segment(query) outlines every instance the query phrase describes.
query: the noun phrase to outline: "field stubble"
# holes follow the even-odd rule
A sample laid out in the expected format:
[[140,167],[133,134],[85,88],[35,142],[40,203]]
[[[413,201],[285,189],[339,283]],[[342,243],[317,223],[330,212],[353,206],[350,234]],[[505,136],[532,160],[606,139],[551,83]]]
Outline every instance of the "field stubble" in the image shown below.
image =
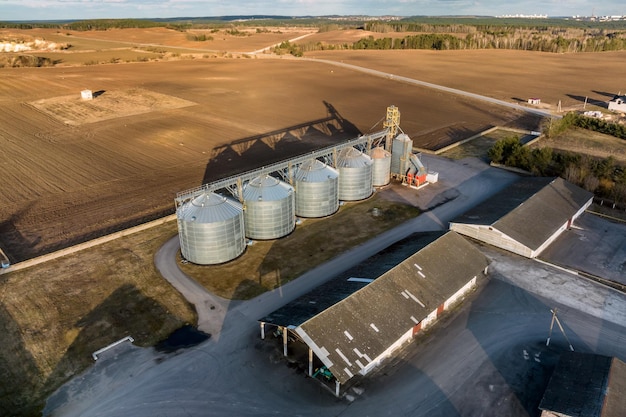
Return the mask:
[[[370,131],[391,103],[402,110],[402,126],[418,147],[441,147],[495,125],[514,124],[525,118],[518,113],[429,90],[325,65],[294,60],[203,60],[72,67],[3,69],[0,84],[0,165],[3,175],[0,209],[0,244],[16,262],[172,212],[175,193],[243,169],[338,142]],[[0,322],[6,337],[1,338],[0,369],[4,383],[0,399],[2,414],[34,414],[49,391],[88,365],[91,352],[129,333],[141,344],[150,344],[185,322],[195,322],[193,309],[155,272],[152,257],[159,246],[176,233],[172,224],[19,272],[0,276]],[[503,51],[370,51],[366,52],[317,53],[311,56],[340,60],[508,100],[518,101],[539,94],[549,103],[563,97],[565,105],[581,103],[586,95],[605,97],[615,88],[611,80],[620,79],[624,53],[569,56]],[[249,282],[219,288],[212,273],[197,278],[222,295],[246,298],[297,276],[307,265],[283,265],[283,254],[295,247],[306,248],[300,261],[322,262],[336,248],[324,232],[323,239],[306,233],[328,228],[326,220],[306,220],[299,230],[279,242],[258,242],[231,265],[253,258],[253,275],[240,278]],[[161,110],[70,126],[24,103],[76,94],[85,88],[113,92],[139,88],[198,104],[183,108]],[[75,35],[55,34],[74,43],[76,49],[93,55],[124,46],[116,38],[165,47],[183,47],[182,32],[174,43],[169,30],[158,41],[153,30],[88,32],[80,36],[92,38],[89,45]],[[352,246],[365,239],[365,220],[372,217],[366,212],[352,212],[344,228]],[[318,132],[314,126],[288,130],[327,116],[331,106],[342,129],[330,135]],[[258,50],[248,37],[221,37],[223,50]],[[341,217],[376,200],[344,207],[335,217]],[[294,33],[267,36],[262,46],[271,38],[279,41],[294,37]],[[278,129],[279,142],[258,140]],[[522,123],[530,130],[537,120]],[[294,240],[300,235],[306,240],[300,245]],[[385,229],[391,224],[375,220]]]

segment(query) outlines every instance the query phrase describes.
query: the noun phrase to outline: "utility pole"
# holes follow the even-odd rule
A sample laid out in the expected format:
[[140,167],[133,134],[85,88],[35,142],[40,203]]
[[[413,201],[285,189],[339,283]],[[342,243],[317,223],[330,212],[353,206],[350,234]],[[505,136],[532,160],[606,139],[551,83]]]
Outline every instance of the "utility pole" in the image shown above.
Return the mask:
[[552,318],[549,333],[549,335],[547,339],[546,346],[549,346],[550,341],[554,323],[556,322],[563,335],[568,343],[569,347],[571,351],[575,351],[565,332],[557,316],[557,307],[552,310],[551,308]]

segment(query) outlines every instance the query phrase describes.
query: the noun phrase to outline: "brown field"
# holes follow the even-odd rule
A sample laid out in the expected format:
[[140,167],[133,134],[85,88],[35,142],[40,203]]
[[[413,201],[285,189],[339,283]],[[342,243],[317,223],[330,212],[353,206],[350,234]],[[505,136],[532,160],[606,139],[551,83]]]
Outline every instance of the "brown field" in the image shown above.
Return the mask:
[[[0,81],[0,138],[3,149],[0,159],[3,175],[3,192],[0,207],[0,244],[13,262],[28,258],[174,211],[173,199],[177,192],[239,171],[248,166],[257,166],[354,137],[359,133],[382,129],[380,122],[388,105],[395,103],[402,111],[402,127],[421,147],[442,146],[491,126],[513,122],[520,116],[508,109],[478,105],[472,101],[375,77],[295,59],[199,59],[183,61],[67,67],[3,69]],[[134,89],[195,103],[187,107],[159,110],[75,125],[60,122],[58,117],[41,112],[28,103],[53,101],[79,94],[84,88],[106,92],[100,98]]]
[[[233,173],[383,128],[380,123],[389,104],[397,105],[402,113],[401,126],[420,148],[437,149],[498,124],[537,129],[540,121],[513,111],[436,91],[327,65],[284,57],[280,59],[248,59],[200,58],[175,61],[40,68],[3,68],[0,80],[0,166],[4,175],[0,211],[0,245],[15,262],[172,212],[175,193]],[[549,104],[562,100],[563,107],[581,106],[585,96],[604,101],[618,89],[624,53],[564,55],[487,50],[483,51],[340,51],[307,53],[307,57],[340,60],[511,101],[522,101],[536,95]],[[41,34],[52,40],[69,39],[79,53],[110,54],[127,43],[151,45],[155,48],[208,47],[210,42],[189,41],[185,33],[161,28],[145,30],[134,29],[67,33],[49,31]],[[278,30],[267,33],[250,32],[250,36],[224,35],[222,41],[237,46],[232,50],[250,50],[303,34],[306,30]],[[309,39],[363,36],[363,32],[313,34]],[[82,89],[105,92],[91,102],[80,102],[79,95]],[[132,91],[141,91],[144,101],[133,101]],[[35,37],[38,31],[24,31]],[[171,103],[186,103],[182,108]]]
[[555,111],[560,99],[563,110],[582,109],[586,96],[590,102],[600,101],[605,103],[620,91],[626,90],[622,64],[626,59],[626,51],[598,53],[561,54],[506,50],[469,50],[447,51],[394,50],[390,51],[319,51],[306,53],[307,57],[340,61],[463,90],[514,103],[525,103],[529,97],[537,97]]
[[[540,121],[509,110],[320,63],[291,59],[249,59],[203,58],[212,50],[244,52],[296,37],[297,33],[259,33],[194,43],[181,32],[153,29],[97,32],[46,33],[46,38],[70,39],[71,51],[37,53],[64,61],[54,68],[0,68],[0,166],[2,190],[0,201],[0,245],[14,262],[25,259],[173,212],[175,193],[202,183],[382,128],[380,123],[389,104],[397,105],[402,113],[401,127],[419,147],[437,149],[498,124],[536,129]],[[159,277],[151,258],[164,241],[177,233],[174,222],[160,227],[26,270],[0,275],[0,325],[6,334],[0,356],[0,377],[14,382],[0,390],[0,406],[13,413],[34,415],[49,392],[89,364],[92,351],[129,333],[142,345],[150,345],[183,323],[195,320],[193,312],[178,293]],[[421,51],[336,52],[306,55],[342,60],[507,100],[539,95],[546,103],[567,97],[573,101],[563,105],[579,106],[586,94],[603,100],[621,86],[615,86],[625,54],[569,55],[530,54],[504,51],[462,51],[458,53]],[[189,272],[215,292],[238,298],[248,297],[296,276],[302,271],[284,264],[284,254],[298,237],[314,248],[319,246],[321,220],[309,220],[285,240],[261,243],[224,269],[252,260],[254,273],[243,286],[222,288],[210,279],[212,267],[189,267]],[[362,213],[356,216],[371,233],[375,223],[384,228],[412,214],[409,209],[390,206],[391,218],[375,219]],[[385,203],[371,198],[366,204],[344,206],[336,218],[348,229],[355,226],[340,217],[351,210],[366,210],[369,203],[386,209]],[[124,62],[122,54],[163,60],[159,62],[84,65],[86,59],[95,62]],[[79,98],[83,88],[100,93],[92,102],[82,102]],[[320,259],[310,259],[314,265],[329,255],[311,250]],[[196,59],[177,59],[173,54],[188,53]],[[581,142],[580,147],[598,146]]]

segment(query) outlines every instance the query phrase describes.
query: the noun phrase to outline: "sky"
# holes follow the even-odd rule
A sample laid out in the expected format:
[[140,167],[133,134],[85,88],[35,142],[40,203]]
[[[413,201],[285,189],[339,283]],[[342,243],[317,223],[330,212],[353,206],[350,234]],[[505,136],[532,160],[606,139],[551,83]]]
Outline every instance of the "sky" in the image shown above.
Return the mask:
[[301,16],[308,15],[366,15],[373,16],[392,15],[405,16],[426,15],[431,16],[454,15],[483,15],[492,16],[522,14],[536,14],[552,16],[569,16],[580,15],[585,16],[626,15],[626,1],[622,0],[420,0],[0,0],[0,21],[25,20],[58,20],[112,18],[146,18],[191,17],[264,14],[269,15]]

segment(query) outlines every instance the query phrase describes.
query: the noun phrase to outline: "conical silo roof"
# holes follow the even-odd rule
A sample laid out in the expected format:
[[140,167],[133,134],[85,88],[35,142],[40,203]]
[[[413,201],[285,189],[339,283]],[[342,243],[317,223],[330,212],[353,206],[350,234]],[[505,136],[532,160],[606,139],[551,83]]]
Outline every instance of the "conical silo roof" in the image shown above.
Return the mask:
[[295,175],[295,181],[312,182],[324,182],[338,177],[338,172],[321,161],[313,159],[303,163],[298,169]]
[[179,210],[178,217],[181,221],[205,223],[217,223],[225,221],[237,216],[241,214],[242,208],[241,203],[211,192],[203,192],[186,204]]
[[370,154],[371,158],[374,159],[380,159],[389,158],[391,157],[391,153],[387,151],[382,147],[378,146],[373,149],[372,150]]
[[353,147],[349,147],[341,150],[338,155],[337,160],[337,168],[357,168],[367,166],[372,164],[371,158],[357,149]]
[[282,200],[289,196],[293,191],[293,187],[288,184],[269,175],[263,175],[253,179],[244,187],[243,196],[245,201],[277,201]]

